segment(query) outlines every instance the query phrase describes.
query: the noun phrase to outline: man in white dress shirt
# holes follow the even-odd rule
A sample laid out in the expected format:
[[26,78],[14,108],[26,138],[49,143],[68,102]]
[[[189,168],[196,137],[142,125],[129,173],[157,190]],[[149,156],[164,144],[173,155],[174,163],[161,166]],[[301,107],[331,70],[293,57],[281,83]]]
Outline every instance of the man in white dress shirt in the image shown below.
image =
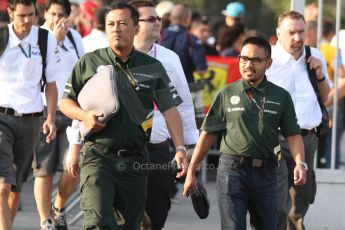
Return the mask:
[[[181,117],[183,125],[184,142],[185,146],[194,146],[197,141],[199,134],[196,124],[193,102],[179,57],[172,51],[155,43],[160,37],[161,23],[161,19],[157,14],[153,4],[147,1],[136,0],[131,2],[139,11],[139,23],[140,29],[134,40],[134,45],[136,49],[149,55],[159,60],[163,65],[166,70],[171,81],[175,86],[183,102],[177,108]],[[167,166],[175,156],[169,151],[170,136],[163,115],[156,109],[154,112],[152,129],[148,148],[150,155],[150,159],[154,166],[148,178],[148,189],[146,211],[151,221],[152,229],[163,229],[171,204],[169,193],[170,186],[173,186],[173,175],[168,169],[164,169],[163,165]]]
[[[289,178],[290,173],[296,166],[289,154],[289,150],[283,137],[280,136],[282,152],[282,157],[278,171],[278,195],[279,229],[304,229],[303,220],[309,206],[314,200],[316,192],[316,187],[314,167],[314,160],[317,143],[316,128],[321,122],[321,110],[315,93],[308,76],[307,67],[307,61],[310,67],[316,71],[317,81],[317,85],[320,91],[322,102],[326,101],[329,90],[330,81],[328,79],[327,69],[325,61],[321,53],[317,50],[311,47],[311,57],[306,61],[305,44],[305,30],[306,24],[303,16],[297,12],[293,11],[289,11],[279,16],[277,32],[278,42],[272,49],[272,55],[273,63],[270,69],[266,73],[268,80],[287,90],[291,95],[294,105],[299,125],[301,129],[305,148],[305,168],[308,169],[307,174],[307,180],[305,186],[297,186],[293,185],[293,178]],[[290,203],[291,196],[291,210],[288,204]]]
[[[8,25],[9,35],[9,40],[4,52],[0,58],[0,171],[0,229],[10,229],[18,206],[22,184],[26,177],[31,161],[34,150],[39,138],[40,117],[44,107],[41,95],[42,60],[38,43],[38,27],[32,25],[35,17],[35,0],[11,0],[9,3],[8,12],[11,18],[12,23]],[[47,55],[45,73],[47,82],[45,90],[45,94],[47,103],[47,116],[46,120],[43,124],[43,131],[46,135],[45,141],[49,143],[54,139],[56,134],[55,121],[55,115],[57,99],[57,90],[55,81],[59,66],[60,61],[56,41],[53,35],[48,34]]]
[[[34,154],[33,165],[33,173],[35,177],[34,190],[35,199],[40,218],[41,229],[49,229],[54,225],[57,230],[67,230],[67,228],[64,205],[72,193],[75,191],[78,180],[70,175],[65,169],[64,156],[68,149],[68,143],[66,135],[66,128],[71,124],[71,120],[60,111],[57,106],[56,118],[55,125],[57,129],[57,135],[55,140],[49,143],[44,142],[45,136],[41,131],[39,143]],[[81,37],[77,31],[69,27],[68,22],[68,17],[71,11],[70,0],[47,0],[45,7],[45,12],[44,14],[46,21],[42,28],[46,29],[57,38],[59,51],[61,59],[58,75],[56,81],[58,92],[58,104],[62,97],[66,82],[75,64],[84,53],[84,50]],[[55,201],[51,203],[52,186],[54,173],[58,171],[62,172]]]

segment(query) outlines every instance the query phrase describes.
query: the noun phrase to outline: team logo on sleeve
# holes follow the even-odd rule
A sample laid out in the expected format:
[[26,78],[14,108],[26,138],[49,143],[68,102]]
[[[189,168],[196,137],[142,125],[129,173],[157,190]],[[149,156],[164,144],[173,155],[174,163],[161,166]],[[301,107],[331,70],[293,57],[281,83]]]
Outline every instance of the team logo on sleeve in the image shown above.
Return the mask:
[[230,99],[231,104],[236,105],[240,102],[240,97],[238,96],[232,96]]

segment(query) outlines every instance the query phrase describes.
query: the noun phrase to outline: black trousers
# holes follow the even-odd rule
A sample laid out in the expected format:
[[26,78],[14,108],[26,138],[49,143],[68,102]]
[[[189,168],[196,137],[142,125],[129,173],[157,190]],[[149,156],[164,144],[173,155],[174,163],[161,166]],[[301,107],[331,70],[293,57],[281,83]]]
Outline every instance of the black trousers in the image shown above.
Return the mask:
[[172,167],[171,162],[175,155],[169,151],[169,145],[166,146],[161,146],[157,148],[148,146],[151,164],[150,171],[148,179],[147,199],[146,208],[146,214],[150,217],[152,225],[152,230],[162,229],[166,221],[169,211],[171,207],[171,202],[169,192],[174,184],[173,171]]

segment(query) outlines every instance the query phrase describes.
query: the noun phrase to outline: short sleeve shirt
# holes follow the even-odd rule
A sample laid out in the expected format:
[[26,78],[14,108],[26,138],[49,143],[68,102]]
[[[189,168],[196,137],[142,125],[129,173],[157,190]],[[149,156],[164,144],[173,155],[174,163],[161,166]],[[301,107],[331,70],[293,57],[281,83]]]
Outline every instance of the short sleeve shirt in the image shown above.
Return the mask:
[[[219,93],[212,104],[202,126],[202,130],[208,132],[222,132],[222,139],[220,147],[220,152],[228,154],[265,159],[276,160],[276,155],[280,150],[279,146],[278,131],[279,127],[283,135],[288,136],[301,133],[298,124],[292,100],[288,92],[282,88],[269,82],[265,78],[256,88],[252,88],[247,82],[242,79],[224,87]],[[253,97],[257,104],[250,98],[247,92],[249,89],[252,93]],[[258,106],[263,109],[263,114],[261,117]]]
[[[98,66],[103,65],[113,65],[116,72],[115,75],[119,92],[125,92],[128,88],[129,80],[125,74],[116,66],[115,62],[120,62],[125,68],[131,72],[133,76],[138,82],[138,89],[134,92],[146,110],[154,110],[154,103],[158,106],[159,110],[163,112],[174,106],[176,106],[182,102],[176,90],[170,90],[169,85],[170,81],[161,63],[155,59],[145,54],[135,50],[131,54],[129,60],[125,63],[121,63],[112,50],[108,47],[94,51],[83,56],[78,62],[74,68],[65,88],[64,98],[68,98],[77,101],[77,97],[83,86],[96,72]],[[147,137],[140,125],[134,123],[129,115],[131,108],[126,107],[128,98],[125,94],[119,93],[120,107],[119,112],[108,121],[106,127],[97,133],[93,133],[87,140],[107,146],[115,150],[125,148],[137,148],[144,147],[146,143]]]

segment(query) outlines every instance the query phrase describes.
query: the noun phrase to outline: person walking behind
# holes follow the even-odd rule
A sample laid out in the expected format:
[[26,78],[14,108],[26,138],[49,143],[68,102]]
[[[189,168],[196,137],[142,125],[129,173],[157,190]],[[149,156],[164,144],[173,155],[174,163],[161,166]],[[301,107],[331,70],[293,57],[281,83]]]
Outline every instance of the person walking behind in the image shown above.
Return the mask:
[[288,141],[292,156],[297,164],[292,174],[295,185],[304,185],[306,177],[306,170],[303,166],[304,162],[304,148],[291,97],[287,91],[266,80],[265,72],[272,65],[271,52],[271,45],[265,40],[258,37],[250,37],[244,41],[239,58],[239,67],[242,79],[224,87],[215,98],[203,123],[201,135],[194,150],[188,170],[183,192],[184,196],[190,196],[197,189],[197,180],[194,174],[219,134],[222,138],[220,146],[220,156],[216,182],[218,202],[221,218],[221,225],[223,230],[246,229],[246,215],[248,209],[250,216],[250,221],[253,228],[265,230],[276,230],[278,222],[276,209],[278,196],[277,189],[277,176],[278,156],[280,152],[278,133],[278,127]]
[[191,22],[192,11],[187,5],[179,4],[174,6],[169,17],[171,22],[170,26],[163,30],[161,45],[175,52],[179,57],[190,89],[193,100],[195,115],[197,121],[197,125],[199,128],[205,116],[204,109],[204,105],[202,99],[202,94],[203,84],[201,83],[195,82],[193,73],[196,72],[202,75],[206,73],[208,68],[203,48],[202,48],[200,40],[195,36],[187,32]]
[[45,141],[48,143],[54,139],[56,134],[55,121],[55,115],[57,99],[57,90],[55,80],[60,66],[56,40],[53,35],[48,34],[46,42],[46,68],[42,67],[42,58],[38,41],[39,28],[33,25],[35,14],[35,0],[11,0],[9,3],[8,12],[12,23],[2,28],[7,32],[8,43],[0,57],[0,176],[0,229],[10,229],[16,214],[23,182],[26,178],[30,167],[33,153],[39,138],[40,122],[39,117],[43,115],[43,103],[41,95],[41,80],[44,73],[46,79],[45,94],[47,105],[47,116],[42,126],[43,131],[45,134]]
[[[34,189],[35,199],[40,218],[40,223],[41,229],[51,229],[54,224],[56,230],[67,230],[65,210],[64,206],[71,194],[76,190],[77,178],[72,177],[66,170],[64,162],[64,156],[68,149],[68,143],[66,135],[66,128],[71,124],[71,120],[62,113],[57,107],[55,126],[57,127],[57,135],[55,140],[49,143],[44,142],[45,136],[43,132],[40,133],[40,140],[35,152],[32,167],[35,178]],[[65,85],[74,65],[84,53],[81,37],[77,31],[69,27],[68,21],[68,17],[71,11],[71,5],[69,0],[47,0],[45,7],[45,12],[44,14],[46,21],[42,27],[48,30],[57,39],[61,61],[57,79],[58,97],[58,104],[62,97]],[[58,184],[58,188],[55,201],[51,203],[53,177],[56,171],[62,171],[61,177]]]
[[[154,4],[148,1],[142,0],[135,0],[130,3],[136,7],[139,13],[139,31],[134,40],[134,47],[138,50],[145,53],[157,59],[162,63],[168,74],[171,83],[175,85],[177,91],[183,101],[177,108],[182,120],[183,128],[184,145],[177,147],[181,150],[187,152],[187,148],[184,146],[189,146],[188,152],[191,152],[198,138],[199,134],[196,124],[193,102],[183,70],[181,63],[177,55],[172,51],[155,43],[160,38],[161,22],[161,18],[157,15]],[[146,212],[151,221],[151,230],[157,230],[163,228],[171,206],[171,202],[169,192],[174,183],[173,173],[168,167],[174,156],[169,150],[171,139],[164,117],[157,108],[154,113],[152,129],[148,146],[150,161],[154,166],[154,170],[150,171],[148,179],[148,190],[146,208]]]
[[[287,146],[287,141],[284,137],[280,136],[280,144],[282,148],[282,157],[278,171],[278,182],[279,186],[278,191],[279,197],[278,202],[279,224],[279,229],[304,229],[303,220],[310,204],[313,203],[316,193],[316,185],[314,167],[314,160],[317,144],[316,128],[321,122],[322,114],[315,91],[309,79],[307,68],[307,61],[311,69],[315,70],[317,78],[317,86],[320,92],[322,102],[326,102],[331,83],[328,79],[327,66],[322,54],[316,49],[311,47],[311,55],[306,61],[305,42],[306,23],[303,16],[299,13],[294,11],[288,11],[279,16],[277,31],[278,42],[272,49],[272,55],[273,63],[271,67],[267,72],[267,79],[273,83],[287,90],[290,94],[293,100],[298,122],[301,128],[304,145],[305,157],[307,172],[307,180],[305,186],[294,186],[293,180],[290,176],[292,171],[295,167],[295,163],[289,153],[292,149]],[[292,205],[291,209],[288,207],[290,196]]]

